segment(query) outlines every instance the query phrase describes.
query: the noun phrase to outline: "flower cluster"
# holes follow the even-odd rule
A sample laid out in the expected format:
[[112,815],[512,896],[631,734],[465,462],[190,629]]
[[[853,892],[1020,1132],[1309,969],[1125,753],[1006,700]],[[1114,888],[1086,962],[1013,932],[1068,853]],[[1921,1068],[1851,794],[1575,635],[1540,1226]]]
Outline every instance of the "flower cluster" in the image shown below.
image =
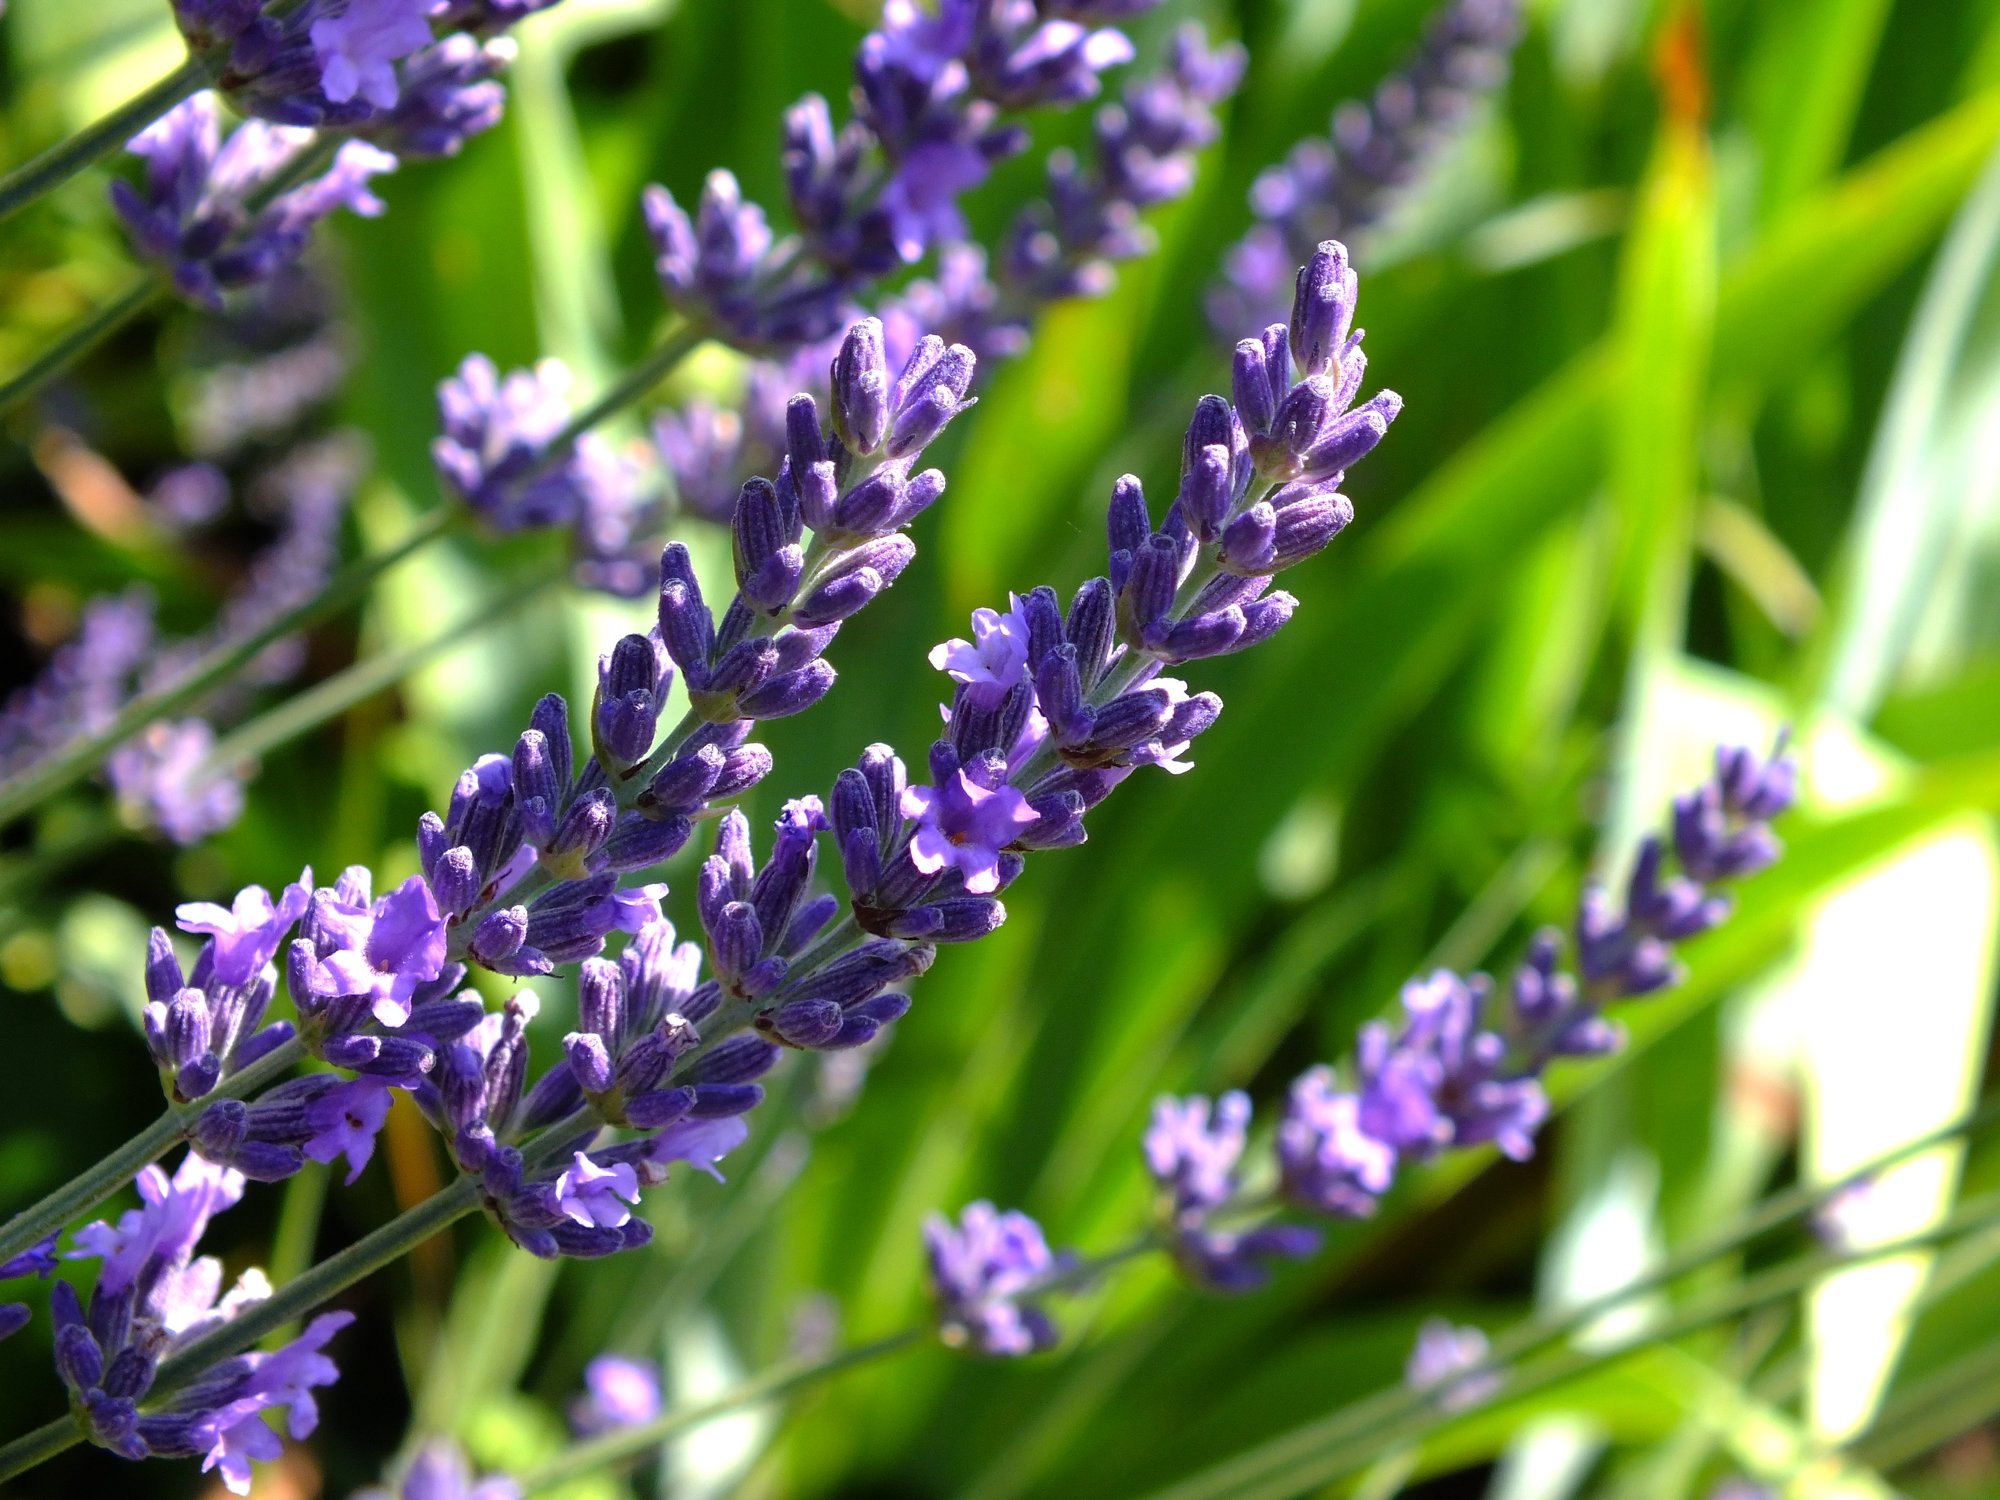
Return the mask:
[[[1562,939],[1552,931],[1538,936],[1512,978],[1509,1005],[1497,1007],[1490,979],[1441,971],[1404,986],[1399,1023],[1371,1022],[1361,1028],[1348,1078],[1331,1066],[1315,1066],[1295,1081],[1269,1145],[1280,1205],[1336,1219],[1369,1216],[1402,1167],[1489,1142],[1517,1161],[1533,1154],[1535,1131],[1549,1112],[1541,1078],[1558,1058],[1598,1056],[1620,1046],[1619,1032],[1602,1012],[1611,1003],[1643,997],[1677,981],[1671,945],[1725,920],[1730,903],[1712,887],[1762,871],[1780,854],[1769,824],[1793,804],[1797,773],[1781,742],[1768,759],[1738,746],[1718,749],[1713,776],[1673,804],[1671,849],[1681,873],[1666,875],[1667,841],[1644,840],[1621,904],[1596,885],[1585,889],[1576,924],[1579,975],[1561,971]],[[1218,1098],[1162,1098],[1143,1139],[1144,1166],[1159,1191],[1159,1238],[1193,1282],[1218,1291],[1238,1291],[1261,1285],[1273,1259],[1308,1256],[1317,1246],[1316,1231],[1272,1217],[1269,1194],[1251,1195],[1242,1172],[1252,1116],[1248,1096],[1234,1091]],[[1484,1400],[1498,1383],[1493,1372],[1477,1372],[1487,1352],[1483,1335],[1440,1322],[1426,1326],[1410,1364],[1409,1380],[1452,1410]],[[987,1353],[1030,1353],[1030,1348],[983,1347]],[[1007,1290],[996,1285],[988,1300],[1006,1300]]]
[[[87,603],[77,637],[56,652],[43,674],[0,708],[0,769],[11,775],[105,727],[135,694],[172,684],[203,656],[260,632],[269,622],[320,592],[337,561],[339,532],[358,471],[352,446],[335,437],[308,443],[256,477],[251,487],[281,508],[278,536],[250,564],[243,584],[208,630],[180,639],[165,639],[157,631],[150,597],[138,589]],[[157,720],[113,752],[102,768],[125,822],[187,846],[235,822],[242,810],[246,768],[216,763],[216,722],[240,708],[241,687],[284,683],[304,666],[303,643],[289,637],[273,643],[244,668],[231,692],[207,707],[205,716]],[[170,524],[189,526],[206,521],[227,502],[229,481],[210,465],[190,465],[156,485],[152,501]]]
[[1054,1323],[1042,1307],[1035,1293],[1070,1266],[1070,1259],[1052,1254],[1036,1221],[1016,1211],[999,1212],[988,1202],[967,1205],[957,1225],[937,1215],[923,1226],[932,1286],[937,1301],[941,1336],[947,1344],[992,1356],[1021,1356],[1052,1347],[1059,1337]]
[[[1089,166],[1065,149],[1051,156],[1047,197],[1020,210],[993,277],[985,249],[954,234],[936,241],[937,269],[878,301],[892,364],[907,356],[924,329],[973,350],[982,363],[1018,355],[1026,346],[1028,324],[1051,301],[1104,294],[1114,282],[1113,263],[1149,251],[1152,240],[1137,216],[1146,208],[1186,194],[1194,180],[1193,153],[1215,139],[1213,107],[1232,94],[1244,71],[1244,53],[1233,44],[1209,49],[1197,25],[1177,32],[1165,67],[1128,84],[1123,103],[1100,110]],[[740,476],[774,465],[784,449],[784,403],[792,392],[822,383],[832,346],[813,342],[750,363],[740,404],[726,409],[699,397],[656,418],[655,441],[681,509],[709,519],[726,520]],[[808,247],[827,264],[845,268],[854,293],[893,261],[883,214],[848,215],[845,206],[871,142],[866,128],[853,123],[836,136],[824,100],[805,100],[788,115],[787,174],[794,214],[808,230]],[[1150,8],[1143,3],[1090,15],[1073,6],[1076,20],[1115,19]],[[734,202],[734,179],[714,186]],[[957,210],[950,206],[944,225],[957,230]],[[719,231],[727,216],[712,215],[709,223]],[[857,249],[864,239],[875,245],[870,255]]]
[[[485,6],[455,7],[440,15],[431,0],[308,0],[278,16],[264,15],[262,0],[175,0],[175,18],[192,54],[221,61],[218,90],[199,92],[163,115],[128,144],[147,164],[141,183],[114,181],[111,198],[139,255],[165,269],[178,293],[204,307],[220,309],[223,291],[266,283],[301,256],[317,223],[340,209],[371,217],[385,208],[369,186],[371,177],[394,170],[401,159],[455,156],[467,140],[498,123],[506,97],[498,78],[514,57],[512,42],[489,35],[513,19]],[[222,140],[219,100],[249,118]],[[335,132],[361,137],[340,142],[322,172]],[[449,33],[434,41],[433,23],[445,21]],[[461,12],[463,29],[449,30],[452,15]]]
[[318,1424],[313,1388],[331,1384],[339,1374],[323,1348],[353,1317],[346,1313],[321,1314],[298,1337],[277,1351],[233,1356],[179,1384],[162,1404],[141,1407],[164,1361],[271,1292],[262,1272],[250,1269],[224,1294],[220,1262],[194,1253],[210,1218],[240,1200],[245,1178],[191,1153],[171,1180],[157,1167],[145,1167],[137,1180],[142,1206],[123,1214],[116,1226],[100,1221],[78,1230],[70,1257],[102,1261],[87,1308],[66,1281],[55,1283],[56,1365],[91,1441],[127,1458],[203,1456],[203,1470],[218,1470],[232,1493],[248,1494],[252,1461],[276,1458],[281,1447],[264,1414],[286,1412],[290,1436],[306,1438]]
[[345,142],[323,175],[282,191],[288,171],[306,159],[314,140],[310,131],[260,120],[246,121],[222,141],[217,96],[205,91],[178,105],[132,140],[129,148],[147,161],[142,184],[114,180],[111,198],[140,255],[165,269],[179,293],[204,307],[220,309],[224,290],[263,282],[299,258],[318,222],[341,208],[368,217],[385,211],[368,182],[397,165],[394,156],[363,141]]
[[1298,142],[1284,163],[1261,172],[1250,191],[1250,206],[1257,223],[1224,257],[1224,274],[1211,289],[1208,308],[1214,329],[1224,336],[1280,307],[1290,269],[1320,240],[1331,237],[1352,240],[1382,220],[1479,99],[1503,84],[1521,27],[1520,0],[1449,0],[1430,21],[1418,53],[1403,70],[1385,79],[1368,102],[1348,101],[1335,109],[1329,134]]
[[510,1479],[498,1475],[476,1480],[463,1452],[446,1440],[435,1440],[424,1444],[410,1461],[396,1488],[370,1488],[357,1493],[352,1500],[520,1500],[520,1488]]

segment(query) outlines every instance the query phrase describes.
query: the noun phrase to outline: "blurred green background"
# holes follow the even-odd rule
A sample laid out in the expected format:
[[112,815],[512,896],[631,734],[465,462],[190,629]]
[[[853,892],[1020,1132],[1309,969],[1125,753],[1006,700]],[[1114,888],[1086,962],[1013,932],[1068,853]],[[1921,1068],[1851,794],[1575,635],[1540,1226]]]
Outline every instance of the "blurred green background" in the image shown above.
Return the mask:
[[[414,1419],[503,1467],[551,1452],[584,1360],[605,1347],[665,1360],[677,1400],[721,1389],[813,1337],[888,1333],[922,1314],[920,1219],[981,1196],[1031,1211],[1063,1244],[1113,1245],[1147,1210],[1135,1141],[1157,1092],[1247,1086],[1265,1103],[1430,965],[1503,966],[1700,773],[1707,745],[1796,726],[1811,791],[1782,866],[1744,889],[1736,922],[1688,951],[1689,984],[1628,1016],[1638,1047],[1614,1065],[1558,1074],[1562,1112],[1532,1165],[1473,1162],[1411,1175],[1381,1215],[1252,1299],[1204,1300],[1148,1264],[1070,1306],[1063,1353],[999,1369],[929,1350],[703,1431],[636,1479],[671,1495],[1136,1496],[1396,1379],[1420,1319],[1439,1310],[1488,1327],[1612,1284],[1785,1179],[1837,1172],[1958,1113],[1988,1069],[2000,739],[2000,9],[1979,0],[1539,0],[1506,88],[1472,118],[1392,223],[1356,246],[1372,378],[1408,402],[1390,438],[1352,479],[1356,525],[1288,582],[1304,607],[1269,647],[1198,670],[1229,706],[1185,778],[1136,776],[1077,850],[1035,859],[993,940],[943,955],[879,1053],[789,1069],[721,1190],[701,1178],[660,1194],[654,1246],[611,1264],[542,1266],[472,1226],[364,1286],[320,1436],[266,1474],[260,1494],[344,1494],[377,1475]],[[339,414],[374,444],[349,553],[383,545],[439,498],[429,470],[434,384],[475,348],[508,365],[561,355],[590,389],[643,348],[661,321],[636,195],[656,180],[687,202],[717,164],[776,210],[778,112],[804,90],[842,95],[865,0],[572,0],[523,29],[507,122],[454,161],[399,172],[380,221],[341,224],[326,249],[355,360]],[[807,718],[770,726],[779,768],[752,803],[761,819],[883,738],[919,761],[944,694],[923,656],[977,605],[1101,567],[1103,502],[1124,470],[1169,491],[1187,409],[1227,379],[1227,354],[1196,311],[1255,174],[1410,53],[1430,7],[1405,0],[1171,1],[1136,27],[1145,63],[1189,15],[1248,44],[1251,70],[1193,196],[1156,217],[1161,246],[1104,301],[1056,310],[934,453],[952,487],[917,527],[921,561],[838,641],[839,689]],[[597,650],[648,612],[559,592],[537,595],[465,648],[268,758],[242,823],[192,851],[121,836],[79,858],[36,863],[102,807],[81,789],[16,838],[0,934],[8,1061],[0,1110],[0,1202],[23,1201],[99,1155],[156,1109],[135,1024],[144,930],[177,902],[363,860],[391,878],[413,868],[412,827],[475,754],[508,744],[541,692],[587,698]],[[1999,1282],[1974,1253],[1943,1281],[1851,1277],[1797,1306],[1467,1425],[1414,1460],[1439,1495],[1694,1495],[1740,1471],[1807,1493],[2000,1493]],[[9,680],[25,679],[85,596],[143,577],[179,626],[201,622],[258,537],[250,522],[188,548],[86,524],[51,483],[47,433],[59,424],[139,486],[176,456],[174,363],[199,321],[184,312],[129,331],[10,429],[0,460]],[[152,0],[15,0],[4,22],[4,157],[18,160],[166,69],[172,34]],[[0,250],[0,366],[11,367],[130,274],[96,172],[9,225]],[[442,1161],[422,1126],[398,1115],[378,1166],[350,1190],[312,1174],[248,1200],[210,1238],[281,1277],[429,1190]],[[310,675],[423,640],[533,567],[554,542],[536,536],[436,548],[311,642]],[[194,1468],[71,1454],[15,1487],[22,1496],[196,1493]],[[58,1404],[42,1326],[0,1346],[0,1411],[24,1427]],[[980,190],[972,217],[989,236],[1038,185],[1045,150],[1087,132],[1085,117],[1037,122],[1036,149]],[[1893,1198],[1887,1228],[1920,1228],[1957,1191],[1953,1158]],[[728,393],[736,367],[717,350],[685,369],[666,394]],[[574,1001],[550,983],[536,1041],[550,1057]],[[689,524],[711,580],[726,574],[727,548]],[[1990,1184],[2000,1156],[1974,1149],[1964,1180]],[[668,872],[685,915],[695,849]]]

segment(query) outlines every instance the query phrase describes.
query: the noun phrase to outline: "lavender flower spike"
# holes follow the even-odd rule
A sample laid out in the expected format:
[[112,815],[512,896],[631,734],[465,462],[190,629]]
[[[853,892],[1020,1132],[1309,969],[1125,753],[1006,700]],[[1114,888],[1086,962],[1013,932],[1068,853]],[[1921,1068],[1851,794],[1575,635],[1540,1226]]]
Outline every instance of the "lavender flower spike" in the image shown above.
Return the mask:
[[1459,1413],[1485,1403],[1497,1393],[1504,1379],[1497,1369],[1472,1373],[1484,1362],[1490,1346],[1484,1333],[1475,1327],[1454,1325],[1445,1319],[1436,1317],[1424,1321],[1406,1366],[1405,1379],[1410,1389],[1435,1393],[1433,1398],[1442,1410]]
[[1210,1217],[1231,1207],[1240,1190],[1238,1167],[1245,1147],[1251,1110],[1247,1095],[1233,1091],[1214,1101],[1200,1097],[1159,1099],[1142,1145],[1148,1172],[1161,1189],[1161,1219],[1176,1261],[1196,1283],[1217,1291],[1240,1292],[1262,1285],[1269,1277],[1269,1260],[1310,1256],[1319,1248],[1319,1233],[1307,1226],[1267,1223],[1238,1232],[1212,1227]]
[[201,92],[182,103],[132,140],[129,149],[148,160],[142,188],[120,180],[112,184],[111,198],[141,257],[161,264],[182,296],[211,309],[220,309],[222,291],[266,280],[302,255],[316,222],[342,208],[366,217],[381,214],[384,205],[367,188],[371,176],[395,169],[395,157],[361,141],[344,144],[326,174],[286,193],[262,210],[252,210],[250,199],[308,146],[310,132],[249,120],[221,143],[215,95]]
[[281,1447],[263,1414],[286,1410],[292,1437],[308,1437],[318,1422],[312,1388],[332,1383],[339,1374],[322,1350],[333,1335],[353,1319],[346,1313],[321,1314],[294,1342],[275,1352],[233,1356],[197,1376],[156,1406],[140,1407],[161,1363],[197,1338],[227,1322],[246,1306],[270,1294],[263,1273],[251,1269],[218,1301],[222,1270],[212,1258],[196,1258],[195,1250],[210,1217],[240,1199],[244,1178],[191,1153],[171,1181],[153,1165],[136,1179],[143,1205],[122,1215],[116,1227],[100,1221],[78,1230],[70,1257],[103,1261],[87,1310],[67,1282],[58,1283],[52,1301],[56,1324],[56,1364],[89,1440],[126,1458],[203,1456],[203,1470],[220,1470],[225,1486],[237,1495],[249,1493],[252,1461],[276,1458]]
[[1070,1258],[1051,1253],[1039,1225],[1019,1211],[1000,1212],[984,1201],[968,1205],[958,1225],[935,1215],[924,1226],[933,1290],[939,1304],[940,1336],[946,1344],[991,1356],[1016,1357],[1052,1348],[1060,1335],[1031,1293],[1035,1287],[1065,1269]]
[[571,1404],[571,1426],[581,1435],[593,1435],[652,1421],[663,1410],[659,1370],[654,1365],[607,1353],[591,1360],[584,1371],[587,1394]]
[[1383,80],[1368,103],[1350,101],[1336,108],[1328,135],[1300,141],[1283,163],[1260,174],[1250,191],[1250,206],[1258,222],[1225,256],[1225,277],[1210,290],[1209,307],[1213,327],[1225,336],[1280,315],[1289,271],[1318,242],[1331,237],[1351,241],[1382,220],[1478,99],[1503,83],[1521,27],[1521,0],[1450,0],[1433,15],[1416,56],[1403,70]]

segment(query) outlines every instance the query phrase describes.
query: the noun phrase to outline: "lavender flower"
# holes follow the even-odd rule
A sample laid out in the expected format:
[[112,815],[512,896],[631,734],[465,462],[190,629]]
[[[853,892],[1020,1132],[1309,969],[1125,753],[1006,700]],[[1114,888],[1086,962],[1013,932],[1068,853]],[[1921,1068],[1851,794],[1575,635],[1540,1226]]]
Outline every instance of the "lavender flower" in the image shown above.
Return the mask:
[[231,1492],[248,1494],[252,1461],[276,1458],[281,1448],[263,1414],[285,1410],[293,1438],[309,1436],[318,1421],[312,1388],[332,1383],[339,1374],[322,1349],[352,1315],[322,1314],[297,1339],[276,1352],[233,1356],[184,1384],[157,1407],[142,1407],[161,1362],[270,1292],[262,1272],[249,1271],[221,1298],[221,1265],[194,1252],[210,1218],[240,1199],[244,1178],[191,1153],[170,1182],[158,1167],[148,1166],[137,1178],[142,1206],[123,1215],[116,1226],[100,1221],[78,1230],[70,1257],[103,1261],[87,1310],[67,1283],[58,1283],[52,1300],[57,1328],[56,1363],[89,1440],[128,1459],[203,1455],[203,1470],[218,1469]]
[[371,122],[396,106],[400,95],[396,63],[431,44],[430,0],[309,0],[279,17],[260,15],[254,5],[247,20],[237,15],[218,16],[234,7],[197,0],[176,0],[183,31],[195,51],[225,51],[226,61],[219,85],[240,112],[292,126],[351,128]]
[[[57,1236],[52,1233],[47,1239],[27,1251],[0,1263],[0,1282],[34,1276],[45,1279],[52,1274],[59,1262],[55,1252]],[[0,1341],[19,1331],[31,1320],[31,1310],[22,1303],[0,1303]]]
[[379,215],[385,207],[367,188],[370,177],[396,168],[394,156],[360,141],[343,144],[328,171],[257,209],[252,201],[258,190],[273,182],[310,143],[309,132],[249,120],[221,142],[215,95],[203,92],[177,106],[132,140],[128,148],[148,161],[142,188],[120,180],[112,183],[112,199],[140,257],[159,263],[182,295],[202,306],[219,310],[223,290],[262,282],[301,256],[316,223],[341,208],[365,217]]
[[495,127],[505,109],[506,89],[498,80],[514,60],[517,48],[509,38],[482,41],[461,32],[424,47],[405,61],[399,91],[382,118],[366,127],[368,136],[375,143],[402,159],[456,157],[470,138]]
[[492,1476],[476,1482],[464,1454],[453,1444],[444,1440],[433,1440],[419,1448],[395,1489],[373,1488],[358,1492],[352,1500],[519,1500],[520,1488],[506,1476]]
[[1481,1370],[1490,1346],[1483,1332],[1471,1326],[1455,1326],[1446,1319],[1433,1317],[1420,1326],[1417,1341],[1406,1365],[1405,1382],[1412,1390],[1435,1393],[1433,1399],[1442,1410],[1458,1413],[1488,1402],[1503,1384],[1503,1377],[1498,1370]]
[[1397,1160],[1394,1148],[1367,1134],[1360,1126],[1360,1101],[1356,1095],[1339,1090],[1331,1070],[1320,1066],[1307,1072],[1293,1084],[1275,1142],[1285,1196],[1300,1207],[1330,1215],[1356,1218],[1373,1212],[1376,1200],[1392,1184]]
[[1736,747],[1718,750],[1714,777],[1674,805],[1675,849],[1683,874],[1668,876],[1664,843],[1645,840],[1620,911],[1600,887],[1586,888],[1578,916],[1579,982],[1561,971],[1561,938],[1540,934],[1514,975],[1503,1007],[1490,980],[1442,971],[1404,986],[1401,1026],[1370,1022],[1358,1036],[1352,1090],[1342,1089],[1331,1069],[1315,1068],[1296,1083],[1276,1140],[1284,1191],[1298,1206],[1337,1216],[1365,1215],[1392,1182],[1397,1163],[1426,1161],[1443,1151],[1491,1142],[1515,1160],[1532,1155],[1535,1131],[1549,1110],[1540,1078],[1557,1058],[1598,1056],[1617,1049],[1620,1033],[1601,1013],[1613,1001],[1642,997],[1676,981],[1671,945],[1723,921],[1729,906],[1704,881],[1755,872],[1778,856],[1768,825],[1793,799],[1796,773],[1781,743],[1768,761]]
[[911,863],[922,875],[935,876],[948,868],[958,872],[969,895],[984,895],[1000,888],[1000,854],[1025,829],[1041,820],[1021,792],[1004,781],[1004,768],[983,760],[976,765],[977,781],[962,766],[941,779],[938,788],[917,786],[904,789],[899,806],[900,815],[916,824],[909,846]]
[[213,726],[201,719],[156,722],[115,750],[105,765],[105,776],[119,802],[122,815],[130,825],[154,828],[176,844],[191,845],[235,823],[244,809],[243,783],[225,771],[212,769],[209,763],[217,741]]
[[1144,1163],[1162,1194],[1160,1215],[1175,1260],[1192,1279],[1213,1290],[1236,1292],[1253,1289],[1268,1280],[1271,1259],[1308,1257],[1318,1249],[1319,1235],[1310,1227],[1270,1223],[1235,1231],[1212,1226],[1211,1217],[1230,1208],[1241,1191],[1238,1168],[1246,1143],[1251,1110],[1247,1095],[1233,1091],[1214,1101],[1198,1096],[1185,1099],[1163,1098],[1156,1102],[1151,1125],[1143,1139]]
[[1262,172],[1250,191],[1250,207],[1258,222],[1225,257],[1225,277],[1210,290],[1209,307],[1212,325],[1222,334],[1271,318],[1281,309],[1289,270],[1318,242],[1330,238],[1352,240],[1380,222],[1451,136],[1478,99],[1503,83],[1521,24],[1519,0],[1451,0],[1433,15],[1416,56],[1403,70],[1385,79],[1367,104],[1350,101],[1336,108],[1328,136],[1308,138],[1295,146],[1284,164]]
[[586,1395],[571,1404],[571,1426],[580,1435],[594,1435],[648,1422],[661,1414],[662,1400],[659,1372],[653,1365],[607,1353],[591,1360],[585,1370]]
[[1038,1287],[1069,1267],[1071,1258],[1052,1254],[1038,1224],[1018,1211],[999,1212],[983,1200],[966,1206],[957,1225],[938,1215],[924,1225],[933,1293],[938,1303],[940,1336],[949,1345],[991,1356],[1016,1357],[1051,1348],[1059,1339],[1058,1331],[1034,1295]]

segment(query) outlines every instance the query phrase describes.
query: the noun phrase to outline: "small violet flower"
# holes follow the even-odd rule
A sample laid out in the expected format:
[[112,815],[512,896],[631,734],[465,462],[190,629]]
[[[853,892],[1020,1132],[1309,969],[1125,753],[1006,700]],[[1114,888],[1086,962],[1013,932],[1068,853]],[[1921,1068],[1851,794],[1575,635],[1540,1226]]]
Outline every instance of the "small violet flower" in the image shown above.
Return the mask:
[[958,1225],[934,1215],[924,1227],[933,1289],[939,1304],[941,1336],[946,1344],[993,1356],[1017,1357],[1053,1347],[1059,1335],[1052,1321],[1030,1295],[1034,1287],[1064,1269],[1070,1259],[1052,1254],[1038,1223],[1018,1211],[997,1212],[991,1203],[980,1201],[967,1206]]
[[309,33],[321,70],[321,86],[327,98],[338,105],[360,97],[381,109],[392,109],[399,99],[395,62],[431,44],[432,34],[427,16],[431,0],[350,0],[344,11],[313,21]]
[[184,931],[209,935],[213,940],[213,979],[222,984],[243,985],[259,974],[271,960],[287,932],[305,912],[312,892],[312,874],[308,867],[297,882],[287,885],[276,903],[263,886],[250,886],[239,892],[229,908],[207,902],[185,903],[176,908],[177,925]]
[[962,875],[967,893],[986,895],[999,888],[999,855],[1022,831],[1039,820],[1023,793],[1005,782],[989,788],[974,781],[962,767],[939,787],[913,786],[904,789],[900,802],[901,816],[918,824],[910,843],[911,861],[919,872],[930,877],[952,867]]
[[573,1403],[571,1410],[572,1424],[579,1434],[596,1434],[645,1423],[657,1417],[663,1408],[659,1372],[653,1365],[609,1353],[591,1360],[585,1370],[586,1395]]
[[1028,674],[1029,631],[1021,600],[1010,593],[1010,609],[1004,614],[988,608],[975,609],[971,618],[972,640],[954,638],[934,647],[929,658],[932,666],[968,688],[967,700],[975,706],[987,710],[997,708],[1010,689]]
[[628,1222],[631,1216],[627,1205],[638,1202],[639,1188],[636,1171],[631,1164],[621,1161],[608,1168],[600,1166],[582,1152],[576,1152],[572,1166],[557,1178],[555,1188],[558,1205],[562,1212],[577,1223],[590,1227],[617,1228]]

